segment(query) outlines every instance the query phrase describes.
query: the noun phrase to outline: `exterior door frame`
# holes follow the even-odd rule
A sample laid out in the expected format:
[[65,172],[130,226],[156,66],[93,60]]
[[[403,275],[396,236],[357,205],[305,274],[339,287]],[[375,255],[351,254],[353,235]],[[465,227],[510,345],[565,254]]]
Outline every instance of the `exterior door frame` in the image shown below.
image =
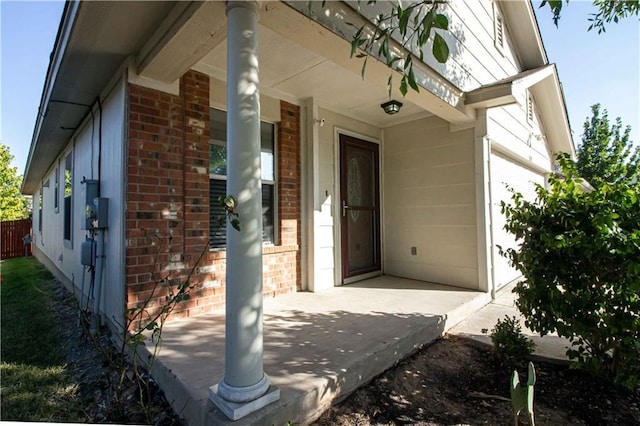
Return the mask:
[[[335,202],[333,203],[334,223],[334,259],[335,285],[338,286],[378,276],[382,274],[384,257],[383,249],[384,245],[384,234],[383,230],[384,216],[382,206],[384,205],[383,196],[383,191],[382,168],[383,164],[382,147],[382,141],[362,134],[344,129],[345,128],[334,127],[334,193]],[[380,239],[380,268],[379,270],[343,279],[343,270],[342,227],[341,219],[342,217],[341,196],[341,179],[340,166],[341,162],[340,147],[340,134],[374,144],[378,146],[378,198],[380,205],[379,225]]]

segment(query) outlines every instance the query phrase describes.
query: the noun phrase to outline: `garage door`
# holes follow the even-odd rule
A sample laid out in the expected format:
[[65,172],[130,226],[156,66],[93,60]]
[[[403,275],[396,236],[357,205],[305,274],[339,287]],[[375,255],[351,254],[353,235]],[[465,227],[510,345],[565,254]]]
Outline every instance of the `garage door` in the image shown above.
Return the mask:
[[506,184],[522,194],[527,200],[535,200],[535,191],[534,182],[544,185],[545,177],[521,164],[494,151],[491,155],[491,211],[493,246],[494,277],[496,288],[502,287],[520,276],[516,269],[509,266],[508,260],[499,254],[497,246],[499,245],[504,249],[518,246],[513,235],[504,230],[505,219],[501,212],[500,201],[511,202],[511,195],[507,190]]

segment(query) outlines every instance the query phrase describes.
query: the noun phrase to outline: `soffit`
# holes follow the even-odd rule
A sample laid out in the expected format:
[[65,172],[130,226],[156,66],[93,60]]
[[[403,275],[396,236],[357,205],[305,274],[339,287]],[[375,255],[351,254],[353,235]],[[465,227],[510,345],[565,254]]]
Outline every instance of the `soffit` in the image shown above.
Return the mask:
[[[340,66],[332,61],[263,26],[259,26],[259,53],[260,83],[262,90],[273,96],[278,96],[288,99],[299,100],[312,97],[318,104],[362,121],[381,127],[392,125],[407,117],[421,114],[426,117],[432,115],[422,108],[404,99],[398,94],[394,97],[404,103],[400,113],[395,116],[386,115],[379,105],[389,100],[388,87],[374,82]],[[204,71],[216,78],[225,79],[227,50],[226,43],[220,43],[196,65],[197,69]],[[343,54],[348,57],[348,45],[345,44]]]
[[127,58],[140,49],[142,43],[173,6],[173,2],[153,1],[128,2],[90,1],[75,3],[65,11],[47,75],[25,172],[23,187],[24,193],[33,193],[41,178],[68,143],[70,138],[89,112],[89,105],[94,105],[97,97]]

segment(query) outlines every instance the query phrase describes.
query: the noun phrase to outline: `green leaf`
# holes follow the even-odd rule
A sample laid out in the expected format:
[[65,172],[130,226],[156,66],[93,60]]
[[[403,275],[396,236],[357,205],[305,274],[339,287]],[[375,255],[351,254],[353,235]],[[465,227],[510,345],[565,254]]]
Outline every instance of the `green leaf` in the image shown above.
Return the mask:
[[408,55],[406,56],[403,68],[405,71],[408,70],[412,69],[412,57],[410,54],[406,54]]
[[389,46],[389,39],[390,38],[386,37],[382,44],[383,50],[383,54],[385,58],[389,58],[390,57]]
[[409,72],[408,79],[408,83],[409,85],[414,91],[419,92],[419,87],[416,82],[415,79],[414,73],[413,72],[413,68],[411,68]]
[[361,78],[364,80],[366,68],[367,63],[368,59],[369,56],[367,56],[363,62],[363,64],[361,68]]
[[377,41],[381,39],[387,35],[389,31],[389,29],[387,28],[379,32],[379,34],[375,37],[375,41]]
[[398,11],[399,11],[398,15],[399,21],[398,27],[400,32],[403,36],[406,35],[407,27],[411,12],[410,10],[402,11],[403,10],[399,7],[398,7]]
[[406,76],[403,76],[400,83],[399,89],[402,95],[405,96],[408,92],[407,84],[407,80]]
[[437,61],[444,64],[447,60],[449,55],[449,48],[446,42],[443,37],[436,33],[434,37],[432,52]]
[[401,57],[392,55],[390,59],[388,60],[387,65],[391,67],[393,67],[394,64],[402,59]]
[[434,22],[434,27],[439,29],[448,30],[449,21],[448,20],[447,16],[443,14],[437,14],[433,22]]

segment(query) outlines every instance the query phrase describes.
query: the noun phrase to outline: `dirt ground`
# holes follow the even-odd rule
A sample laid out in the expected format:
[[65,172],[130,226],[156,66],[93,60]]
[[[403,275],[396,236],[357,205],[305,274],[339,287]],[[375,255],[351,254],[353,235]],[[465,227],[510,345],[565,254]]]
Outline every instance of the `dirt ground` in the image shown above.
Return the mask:
[[[510,402],[500,398],[509,398],[509,386],[512,368],[499,365],[489,346],[453,336],[446,336],[421,350],[413,356],[403,361],[323,414],[316,425],[442,425],[513,425]],[[534,361],[537,375],[534,405],[535,423],[539,425],[640,425],[640,393],[632,393],[587,375],[585,372],[562,365]],[[518,368],[522,382],[526,381],[526,367],[524,362]],[[520,424],[526,424],[526,415],[522,414]]]
[[[499,399],[509,397],[509,382],[512,368],[498,365],[490,348],[479,343],[451,336],[447,336],[424,348],[355,392],[345,400],[325,412],[317,422],[318,426],[379,425],[513,425],[510,402]],[[640,393],[633,394],[563,365],[536,362],[537,380],[535,402],[535,421],[539,425],[640,425]],[[133,381],[129,382],[124,403],[116,411],[110,402],[109,382],[113,382],[115,371],[105,360],[104,352],[113,350],[106,335],[101,342],[101,351],[90,343],[78,325],[78,314],[72,303],[72,297],[59,282],[53,281],[50,289],[52,296],[51,307],[61,325],[60,336],[65,343],[68,364],[77,380],[76,397],[84,403],[88,421],[92,423],[148,423],[137,399],[137,386]],[[162,393],[156,386],[146,404],[156,425],[172,425],[181,423],[164,398]],[[524,363],[519,368],[523,382],[526,369]],[[491,396],[478,397],[476,393],[483,393]]]
[[117,358],[118,352],[110,339],[109,333],[105,329],[99,342],[91,341],[80,323],[77,305],[73,296],[59,281],[53,279],[48,288],[50,296],[50,308],[59,327],[59,334],[66,357],[67,365],[76,382],[74,387],[76,400],[83,406],[87,423],[144,424],[152,423],[163,426],[182,424],[181,420],[174,412],[166,400],[162,391],[152,381],[150,385],[151,391],[145,397],[145,403],[141,405],[139,391],[131,366],[129,365],[126,378],[123,385],[122,397],[119,403],[113,403],[113,384],[118,382],[118,369],[114,367],[115,362],[108,362],[109,358]]

